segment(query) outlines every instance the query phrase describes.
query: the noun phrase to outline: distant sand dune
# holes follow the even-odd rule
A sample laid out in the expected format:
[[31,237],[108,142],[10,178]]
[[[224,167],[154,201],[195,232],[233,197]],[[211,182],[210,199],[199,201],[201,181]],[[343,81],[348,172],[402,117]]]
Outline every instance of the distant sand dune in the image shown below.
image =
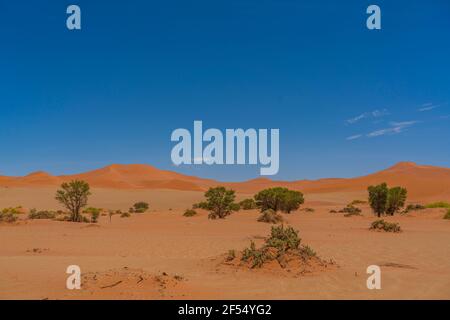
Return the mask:
[[312,180],[284,181],[277,181],[265,178],[260,178],[242,182],[231,183],[199,178],[194,176],[189,176],[170,171],[161,170],[151,166],[139,164],[127,165],[112,165],[96,170],[74,175],[53,176],[45,172],[36,172],[23,177],[16,177],[0,176],[0,186],[7,187],[40,187],[57,186],[63,182],[78,179],[87,181],[92,187],[114,189],[162,189],[192,191],[203,191],[212,186],[222,185],[233,188],[240,193],[254,193],[267,187],[282,186],[308,193],[360,192],[366,190],[368,185],[385,182],[393,186],[399,185],[407,188],[409,200],[450,200],[450,168],[419,165],[409,162],[401,162],[385,170],[361,177],[343,179],[335,178]]

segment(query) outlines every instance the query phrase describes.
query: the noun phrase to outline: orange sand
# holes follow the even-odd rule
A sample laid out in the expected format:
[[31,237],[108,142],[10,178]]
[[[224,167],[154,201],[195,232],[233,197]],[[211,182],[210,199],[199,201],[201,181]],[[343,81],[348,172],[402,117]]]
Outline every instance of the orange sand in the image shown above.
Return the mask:
[[[426,202],[438,200],[450,200],[450,169],[416,165],[412,163],[400,163],[388,169],[368,176],[350,179],[325,179],[314,181],[279,182],[266,179],[258,179],[240,183],[223,183],[161,170],[145,165],[116,165],[77,175],[55,177],[41,171],[24,177],[0,177],[0,208],[20,205],[28,209],[32,208],[57,210],[61,208],[53,197],[60,182],[83,178],[92,185],[92,194],[88,205],[107,209],[126,210],[137,201],[150,202],[150,210],[144,214],[134,214],[129,218],[101,216],[97,225],[43,220],[25,220],[23,215],[17,224],[0,224],[0,299],[199,299],[443,299],[450,299],[450,221],[442,219],[444,209],[429,209],[386,219],[400,223],[403,233],[391,234],[368,231],[369,224],[375,219],[367,206],[363,206],[363,217],[344,218],[342,214],[328,213],[332,209],[338,210],[354,199],[366,200],[368,185],[381,182],[408,187],[408,202]],[[314,208],[315,212],[298,211],[285,217],[286,222],[299,230],[302,243],[310,246],[325,260],[331,259],[339,266],[306,275],[223,267],[223,257],[231,248],[241,252],[253,240],[259,246],[270,231],[270,225],[257,222],[258,211],[240,211],[223,220],[208,220],[206,211],[192,218],[182,217],[183,211],[203,198],[203,190],[219,184],[238,190],[238,199],[242,199],[261,189],[273,186],[284,186],[305,192],[306,202],[303,206]],[[83,275],[82,291],[66,290],[66,267],[73,264],[80,265]],[[372,292],[366,288],[366,268],[373,263],[382,267],[382,290]]]

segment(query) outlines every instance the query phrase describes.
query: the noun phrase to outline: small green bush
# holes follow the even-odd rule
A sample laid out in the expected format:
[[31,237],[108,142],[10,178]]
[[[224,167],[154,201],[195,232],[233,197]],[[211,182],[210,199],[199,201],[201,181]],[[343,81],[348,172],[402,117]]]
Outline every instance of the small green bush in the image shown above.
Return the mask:
[[183,216],[186,217],[191,217],[197,215],[197,212],[195,210],[191,209],[187,209],[184,213]]
[[417,211],[426,209],[426,207],[420,204],[411,204],[407,205],[407,206],[403,212],[403,213],[407,213],[413,211]]
[[367,201],[359,200],[353,200],[352,202],[347,205],[352,206],[367,204]]
[[130,208],[130,212],[133,213],[142,213],[146,212],[149,208],[149,204],[141,201],[134,204],[132,208]]
[[298,236],[298,232],[291,227],[286,228],[282,225],[280,226],[272,227],[271,232],[271,236],[266,241],[267,246],[276,248],[280,251],[284,252],[289,249],[298,249],[300,244],[301,240]]
[[424,207],[429,208],[443,208],[450,209],[450,203],[442,201],[438,202],[436,202],[428,204]]
[[98,222],[98,218],[102,210],[100,208],[88,207],[90,208],[86,208],[83,212],[84,213],[90,214],[91,218],[91,222],[93,223],[97,223]]
[[261,249],[256,249],[255,242],[251,241],[250,247],[243,250],[242,260],[248,262],[246,261],[251,261],[252,263],[252,268],[261,268],[265,261],[271,260],[274,258],[267,250]]
[[[291,259],[300,259],[305,262],[314,257],[316,257],[316,253],[308,246],[300,246],[301,241],[296,230],[291,227],[285,227],[282,225],[272,227],[270,237],[265,240],[265,244],[261,248],[257,249],[255,243],[251,241],[250,246],[242,252],[241,260],[250,263],[252,268],[257,268],[262,267],[265,262],[271,261],[276,259],[283,269],[287,266],[287,261]],[[287,254],[290,258],[286,258]]]
[[131,214],[128,212],[121,212],[120,215],[121,218],[127,218],[131,217]]
[[346,207],[340,210],[339,209],[339,213],[346,213],[346,216],[359,215],[361,214],[362,210],[359,208],[352,205],[347,205]]
[[18,220],[17,214],[16,214],[9,212],[5,212],[7,213],[0,212],[0,222],[12,223]]
[[31,209],[29,214],[28,217],[30,219],[53,219],[56,217],[56,213],[52,211],[42,210],[44,211],[38,211],[35,209]]
[[243,201],[239,202],[240,206],[242,210],[252,210],[257,208],[256,202],[253,199],[249,198],[250,199],[241,200]]
[[401,231],[400,225],[397,223],[389,223],[382,219],[372,222],[370,228],[371,230],[375,230],[380,231],[380,230],[388,232],[392,232],[397,233]]
[[268,210],[263,211],[261,215],[259,217],[257,221],[260,222],[270,223],[274,224],[282,222],[283,220],[282,216],[271,209],[266,209]]
[[21,206],[17,206],[19,207],[11,207],[2,209],[1,212],[3,214],[11,214],[16,215],[24,213]]
[[311,248],[309,246],[305,245],[306,246],[303,246],[304,251],[308,257],[315,257],[317,255],[315,251]]

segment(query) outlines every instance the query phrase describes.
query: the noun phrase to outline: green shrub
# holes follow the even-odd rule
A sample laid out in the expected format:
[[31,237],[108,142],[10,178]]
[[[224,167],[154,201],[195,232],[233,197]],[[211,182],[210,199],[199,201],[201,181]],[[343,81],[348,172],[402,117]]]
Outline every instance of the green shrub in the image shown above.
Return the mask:
[[70,220],[74,222],[81,222],[83,219],[81,215],[80,210],[87,205],[88,196],[91,195],[90,191],[90,187],[88,183],[84,181],[75,180],[68,183],[64,183],[61,185],[61,189],[57,191],[55,198],[58,201],[68,209],[71,213]]
[[132,208],[130,208],[130,212],[133,213],[142,213],[146,212],[149,208],[149,204],[141,201],[134,204]]
[[395,187],[388,190],[388,194],[386,206],[386,214],[393,216],[394,214],[395,213],[399,211],[404,205],[407,197],[407,190],[404,188],[399,187]]
[[298,236],[298,232],[291,227],[286,228],[282,225],[280,226],[272,227],[271,232],[271,236],[266,241],[267,246],[276,248],[284,252],[289,249],[296,249],[299,247],[301,240]]
[[276,187],[263,190],[254,196],[257,207],[262,211],[269,209],[276,211],[282,211],[286,213],[289,213],[294,210],[298,209],[300,205],[304,203],[304,198],[302,193],[300,192],[287,189],[287,188]]
[[275,260],[275,258],[283,269],[287,264],[286,254],[293,258],[299,258],[305,261],[314,257],[316,257],[316,254],[309,246],[300,246],[301,240],[298,235],[298,232],[291,227],[285,227],[282,225],[272,227],[270,237],[265,240],[265,244],[261,248],[257,249],[255,244],[252,240],[249,247],[243,250],[241,260],[243,261],[251,263],[251,268],[262,267],[265,262]]
[[184,213],[183,216],[187,217],[191,217],[197,215],[197,212],[195,210],[191,209],[187,209]]
[[369,203],[371,207],[375,214],[379,217],[383,214],[394,215],[394,213],[399,211],[404,205],[406,201],[407,195],[407,191],[405,188],[399,187],[388,188],[386,182],[378,185],[368,187],[369,199]]
[[359,200],[353,200],[352,202],[347,205],[353,206],[367,204],[367,201]]
[[339,209],[339,213],[343,213],[347,214],[344,216],[360,215],[362,211],[361,209],[352,205],[347,205],[347,206],[340,210]]
[[450,210],[449,208],[443,218],[444,219],[450,220]]
[[413,211],[417,211],[426,209],[426,207],[420,204],[411,204],[407,205],[407,206],[403,212],[403,213],[407,213]]
[[102,210],[99,208],[89,207],[82,212],[89,214],[91,217],[91,221],[92,223],[96,223],[98,222],[98,218]]
[[205,209],[210,211],[208,218],[213,219],[222,219],[229,215],[238,208],[234,202],[235,198],[235,191],[224,187],[214,187],[216,188],[211,188],[205,193],[206,201],[199,204]]
[[254,199],[248,198],[250,199],[245,199],[240,202],[239,203],[242,210],[250,210],[255,209],[257,208],[256,201],[255,203]]
[[315,251],[311,248],[309,246],[305,245],[304,247],[303,245],[304,252],[305,252],[307,256],[311,257],[315,257],[317,255]]
[[263,266],[264,262],[268,261],[273,259],[272,255],[266,250],[264,248],[262,249],[256,249],[255,242],[251,241],[250,247],[243,250],[242,260],[248,262],[246,261],[250,261],[252,262],[252,266],[250,267],[254,268],[258,267],[259,268]]
[[372,222],[370,228],[372,230],[382,230],[388,232],[392,232],[396,233],[401,231],[400,225],[397,223],[390,223],[382,219]]
[[12,223],[13,222],[17,221],[18,217],[17,218],[17,214],[10,212],[2,212],[4,211],[0,212],[0,222]]
[[315,209],[311,208],[304,208],[300,210],[306,212],[311,213],[315,212]]
[[53,219],[56,217],[56,213],[52,211],[42,210],[44,211],[38,211],[35,209],[31,209],[28,216],[29,219]]
[[268,210],[263,211],[261,215],[259,217],[257,221],[260,222],[270,223],[274,224],[282,222],[283,220],[282,216],[271,209],[266,209]]
[[424,207],[428,208],[445,208],[450,209],[450,203],[442,201],[438,202],[436,202],[428,204]]
[[14,215],[23,214],[24,212],[21,206],[17,206],[19,207],[10,207],[2,209],[1,212],[3,214],[12,214]]
[[230,206],[232,211],[236,211],[234,212],[240,211],[241,207],[239,203],[232,203]]
[[128,212],[121,212],[120,215],[121,218],[126,218],[131,217],[131,214]]

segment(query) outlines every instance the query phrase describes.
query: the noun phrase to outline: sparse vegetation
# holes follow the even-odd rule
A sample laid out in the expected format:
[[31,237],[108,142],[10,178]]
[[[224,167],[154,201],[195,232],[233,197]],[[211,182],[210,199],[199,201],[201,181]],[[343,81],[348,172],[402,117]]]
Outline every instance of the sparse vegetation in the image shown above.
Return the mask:
[[15,215],[22,214],[24,213],[23,208],[20,206],[16,207],[10,207],[2,209],[1,212],[3,214],[11,214]]
[[280,211],[287,213],[289,213],[294,210],[297,210],[304,202],[304,198],[302,193],[300,192],[287,189],[287,188],[276,187],[263,190],[256,194],[254,198],[257,206],[262,212],[268,209],[274,210],[275,212]]
[[367,203],[367,201],[359,200],[353,200],[352,202],[347,205],[353,206],[360,205],[368,204]]
[[87,205],[88,196],[91,195],[90,190],[89,184],[84,181],[75,180],[68,183],[63,183],[60,190],[58,190],[55,197],[57,201],[64,205],[70,212],[70,221],[77,222],[82,222],[83,220],[81,213],[80,214],[81,209]]
[[38,211],[35,209],[31,209],[28,216],[29,219],[53,219],[55,218],[57,214],[53,211],[41,210],[43,211]]
[[130,213],[125,211],[126,212],[121,212],[119,213],[121,218],[127,218],[131,217],[131,214]]
[[141,201],[134,204],[132,208],[130,208],[129,212],[132,213],[142,213],[146,212],[149,208],[149,204],[145,202]]
[[342,216],[346,217],[359,216],[361,216],[361,213],[359,212],[348,212],[350,213],[346,213]]
[[316,257],[316,254],[309,246],[300,246],[301,240],[298,235],[298,232],[291,227],[285,227],[282,225],[272,227],[270,237],[266,239],[265,243],[262,247],[258,249],[253,241],[251,241],[250,246],[243,251],[242,254],[241,260],[250,264],[250,268],[259,268],[269,261],[277,260],[280,266],[284,269],[287,265],[287,256],[299,258],[303,261],[307,261],[313,257]]
[[315,209],[307,207],[308,208],[304,208],[300,210],[306,212],[311,213],[315,212]]
[[431,203],[430,203],[424,206],[427,208],[443,208],[450,209],[450,203],[442,201],[437,202]]
[[397,223],[391,223],[386,221],[382,219],[372,222],[370,228],[371,230],[384,231],[388,232],[392,232],[397,233],[401,231],[400,225]]
[[420,204],[409,204],[402,213],[406,214],[407,213],[413,211],[417,211],[426,209],[426,207]]
[[14,213],[10,211],[6,211],[2,210],[0,213],[0,222],[12,223],[13,222],[17,221],[18,218],[16,213]]
[[202,202],[198,205],[202,208],[210,211],[208,218],[213,219],[222,219],[229,215],[234,211],[236,211],[236,206],[234,202],[235,198],[235,191],[224,187],[217,187],[215,188],[210,188],[205,194],[206,202]]
[[99,208],[89,207],[82,212],[88,214],[91,216],[91,220],[89,220],[93,223],[97,223],[98,221],[99,216],[102,210]]
[[268,209],[264,211],[263,211],[257,221],[260,222],[270,223],[274,224],[279,223],[283,221],[283,217],[272,209]]
[[257,209],[257,206],[255,201],[253,200],[255,199],[248,198],[250,199],[245,199],[240,202],[239,203],[240,206],[242,210],[248,210]]
[[359,208],[352,205],[347,205],[347,206],[340,210],[339,209],[339,213],[345,213],[344,217],[345,216],[361,215],[362,210]]
[[188,209],[184,212],[183,216],[186,217],[192,217],[198,214],[197,213],[194,209]]

